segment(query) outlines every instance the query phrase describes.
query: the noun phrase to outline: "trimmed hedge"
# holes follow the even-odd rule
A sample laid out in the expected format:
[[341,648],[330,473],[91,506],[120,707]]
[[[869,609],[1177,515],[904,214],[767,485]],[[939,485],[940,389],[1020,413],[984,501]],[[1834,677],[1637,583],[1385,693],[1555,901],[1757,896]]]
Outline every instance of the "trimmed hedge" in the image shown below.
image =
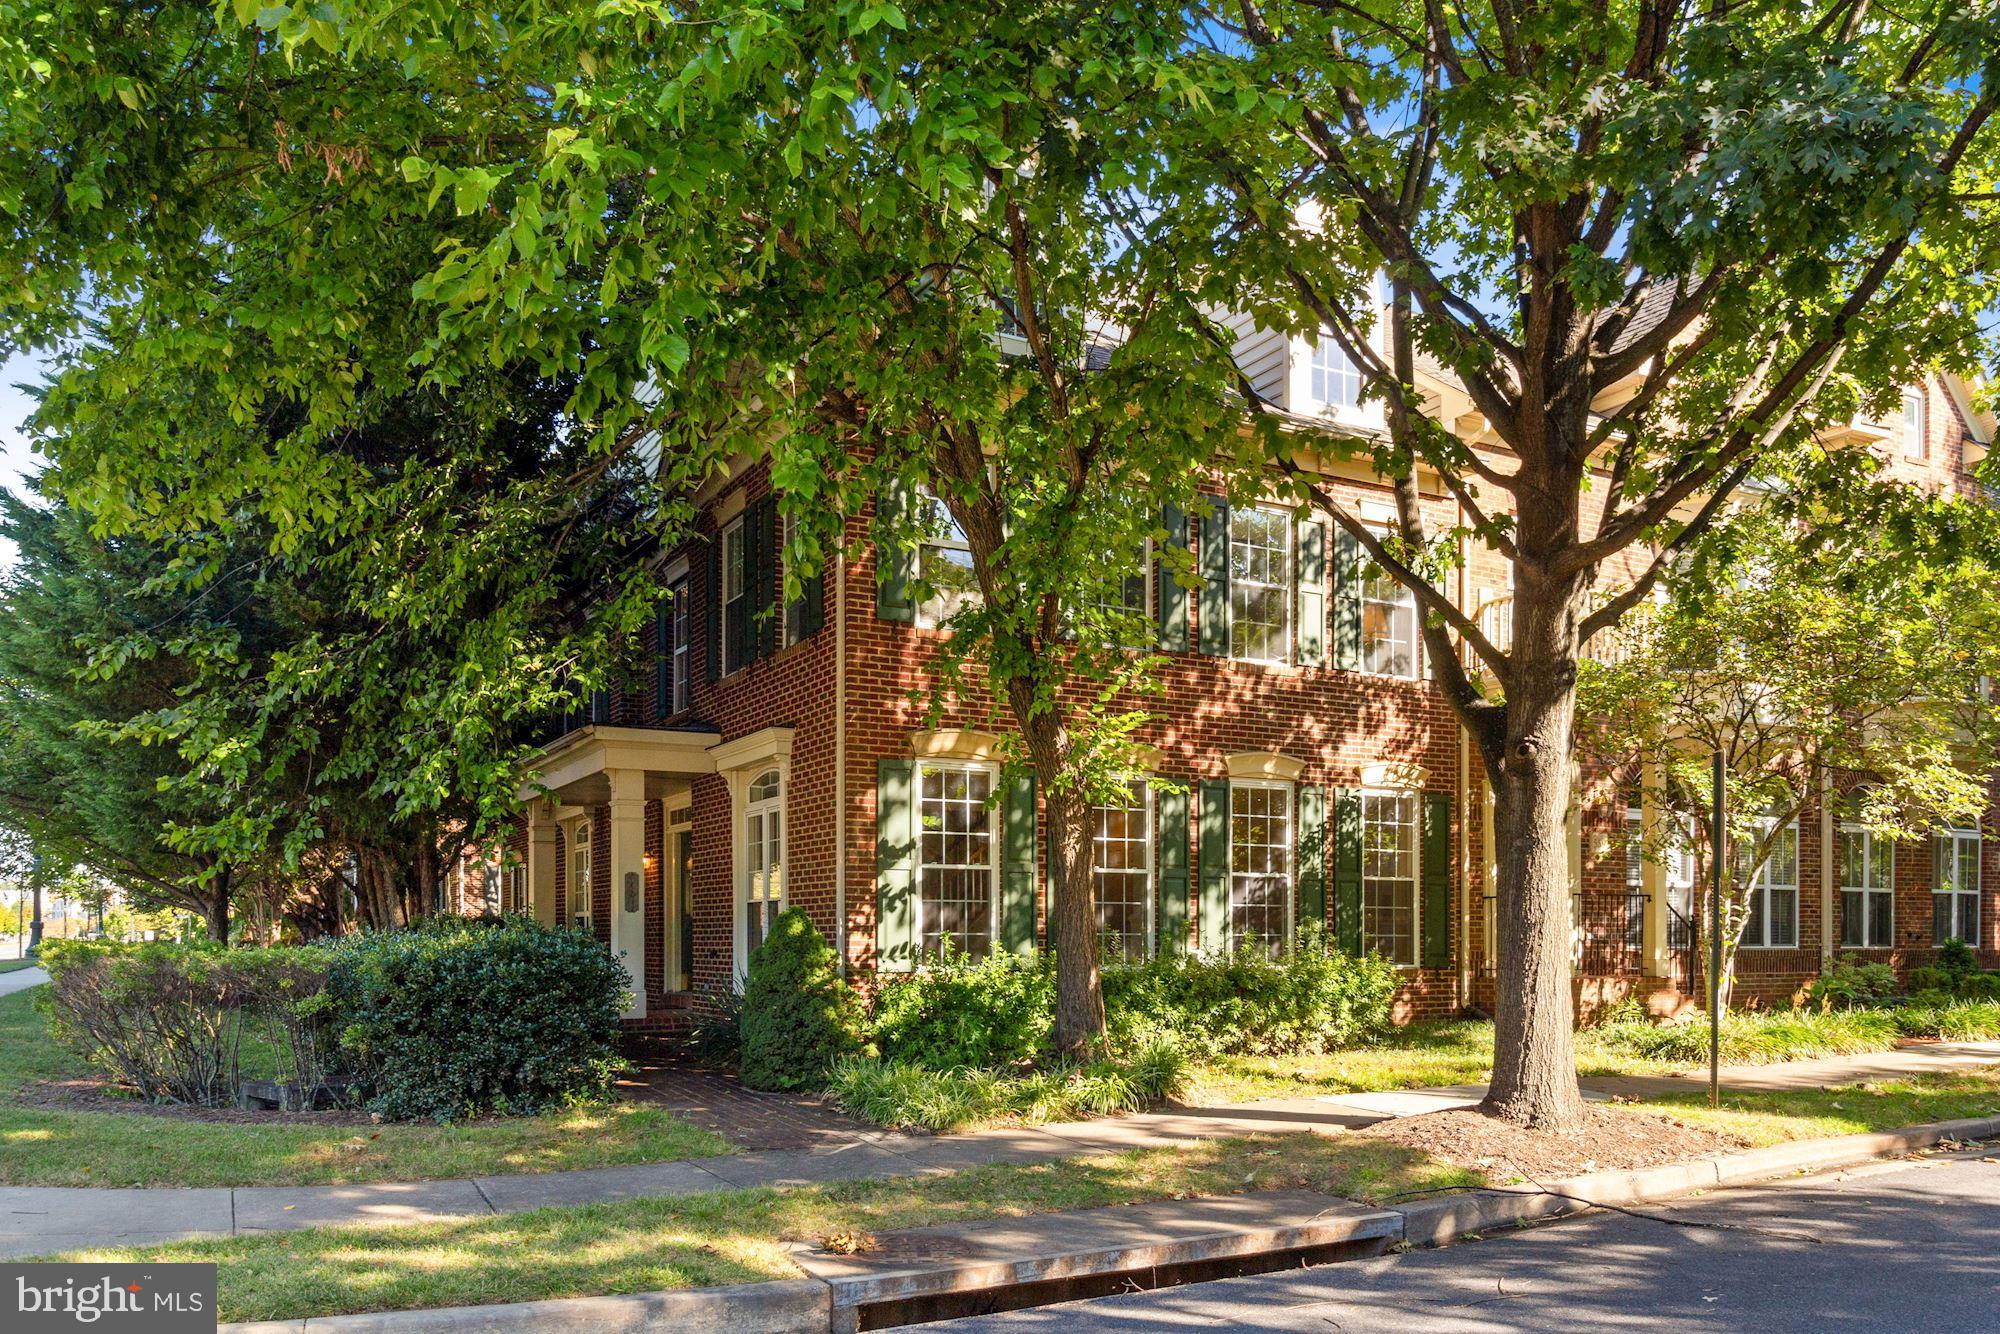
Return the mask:
[[740,1075],[745,1085],[754,1089],[785,1090],[822,1087],[834,1062],[859,1050],[865,1015],[858,994],[839,977],[837,955],[804,912],[795,908],[783,912],[773,924],[770,934],[751,954],[739,1023],[741,1051]]
[[555,1106],[605,1099],[623,1062],[618,1054],[619,1021],[629,983],[622,965],[587,932],[546,928],[519,916],[493,921],[440,916],[410,930],[357,935],[329,945],[328,993],[338,1021],[341,1047],[374,1092],[368,1106],[391,1119],[452,1119],[486,1113],[527,1114]]
[[224,948],[213,944],[51,942],[45,953],[52,983],[43,1000],[55,1037],[152,1101],[213,1105],[233,1101],[243,1075],[270,1078],[283,1085],[364,1089],[368,1106],[390,1119],[450,1119],[492,1112],[519,1113],[607,1096],[618,1068],[619,1019],[627,981],[623,968],[590,936],[514,917],[496,922],[441,917],[418,928],[299,948]]

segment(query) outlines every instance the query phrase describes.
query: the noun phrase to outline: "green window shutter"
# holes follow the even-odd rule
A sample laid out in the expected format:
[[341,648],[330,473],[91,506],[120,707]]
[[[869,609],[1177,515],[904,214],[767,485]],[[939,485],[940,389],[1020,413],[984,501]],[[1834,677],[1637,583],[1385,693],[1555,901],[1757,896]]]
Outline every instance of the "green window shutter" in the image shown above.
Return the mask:
[[706,678],[712,683],[720,678],[722,657],[721,628],[721,601],[722,597],[721,556],[722,542],[719,531],[711,541],[706,562],[706,595],[704,599],[704,631],[706,647]]
[[1210,497],[1210,510],[1201,519],[1199,563],[1202,580],[1199,609],[1199,649],[1206,654],[1226,656],[1229,650],[1229,512],[1227,504],[1221,497]]
[[1229,784],[1227,780],[1201,780],[1200,789],[1198,870],[1200,885],[1198,935],[1203,949],[1210,954],[1221,954],[1228,949],[1229,898]]
[[916,577],[916,551],[903,545],[896,530],[909,512],[910,499],[907,487],[900,479],[891,479],[878,494],[876,523],[874,532],[877,583],[876,614],[880,620],[914,622],[915,604],[911,587]]
[[1326,840],[1327,794],[1325,787],[1315,784],[1301,784],[1297,789],[1299,917],[1300,923],[1315,922],[1323,929],[1326,925],[1326,906],[1325,895],[1327,852]]
[[1176,791],[1158,791],[1154,794],[1158,844],[1156,865],[1158,881],[1158,947],[1161,953],[1177,953],[1187,949],[1189,910],[1189,794],[1185,789]]
[[1339,950],[1356,956],[1361,952],[1360,916],[1362,865],[1361,802],[1359,790],[1342,788],[1334,792],[1334,914],[1334,941]]
[[1362,662],[1361,642],[1362,602],[1360,581],[1363,557],[1359,542],[1353,535],[1343,529],[1336,532],[1334,540],[1334,579],[1331,621],[1331,666],[1347,670],[1359,670]]
[[1419,962],[1424,968],[1447,968],[1450,964],[1451,892],[1451,836],[1452,798],[1444,794],[1425,793],[1422,798],[1420,944]]
[[755,581],[747,585],[753,591],[753,651],[757,657],[766,657],[775,652],[781,642],[780,614],[782,597],[778,546],[779,540],[779,520],[776,495],[768,495],[755,506],[754,561]]
[[877,966],[880,971],[909,971],[917,961],[919,943],[918,862],[919,823],[916,763],[907,760],[883,759],[878,761],[877,814]]
[[[1160,635],[1160,648],[1167,651],[1185,651],[1188,647],[1188,590],[1179,583],[1164,561],[1156,561],[1156,574],[1159,590],[1157,607]],[[1165,545],[1184,550],[1187,540],[1187,516],[1179,505],[1169,504],[1163,507],[1161,521],[1166,534]]]
[[999,945],[1006,952],[1023,955],[1033,953],[1036,933],[1036,782],[1033,770],[1025,766],[1009,766],[1003,774],[1003,845]]
[[1301,518],[1297,525],[1297,662],[1300,666],[1326,666],[1327,602],[1326,524],[1317,518]]
[[671,710],[671,667],[672,655],[671,634],[671,596],[663,596],[656,610],[655,623],[655,645],[656,655],[654,716],[656,720],[668,717]]
[[824,593],[825,573],[823,569],[803,581],[798,608],[798,638],[803,639],[809,637],[821,629],[824,623]]

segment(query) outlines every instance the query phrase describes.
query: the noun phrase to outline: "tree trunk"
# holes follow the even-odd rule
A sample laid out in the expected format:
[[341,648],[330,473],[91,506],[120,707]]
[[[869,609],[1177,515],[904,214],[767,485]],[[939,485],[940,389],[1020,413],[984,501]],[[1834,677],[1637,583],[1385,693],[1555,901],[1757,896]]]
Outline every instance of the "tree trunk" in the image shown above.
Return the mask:
[[1493,1077],[1484,1107],[1491,1113],[1524,1125],[1568,1134],[1581,1128],[1583,1105],[1574,1062],[1569,834],[1577,649],[1574,593],[1545,591],[1517,603],[1514,675],[1507,692],[1504,752],[1485,756],[1496,799],[1498,969]]
[[1089,805],[1079,793],[1065,789],[1048,793],[1048,832],[1055,861],[1049,917],[1049,938],[1057,959],[1057,1002],[1054,1042],[1060,1055],[1085,1061],[1104,1055],[1106,1018],[1101,987],[1098,935],[1094,897],[1094,850]]
[[216,871],[207,889],[204,915],[207,932],[211,940],[227,945],[229,935],[232,874],[226,869]]

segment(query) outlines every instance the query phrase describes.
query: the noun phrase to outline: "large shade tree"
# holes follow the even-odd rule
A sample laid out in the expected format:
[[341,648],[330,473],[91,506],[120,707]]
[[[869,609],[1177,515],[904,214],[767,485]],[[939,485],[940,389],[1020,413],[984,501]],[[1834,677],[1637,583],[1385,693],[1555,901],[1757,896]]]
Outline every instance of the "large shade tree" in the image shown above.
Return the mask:
[[[1557,1128],[1581,1114],[1571,1058],[1564,823],[1579,659],[1723,505],[1729,490],[1856,405],[1852,387],[1905,379],[1922,360],[1970,356],[1991,263],[1993,7],[760,4],[545,6],[164,4],[144,15],[51,0],[11,11],[0,49],[15,88],[0,112],[1,277],[16,335],[63,333],[86,289],[128,335],[127,384],[163,365],[206,364],[225,403],[279,392],[301,405],[301,427],[233,473],[213,450],[175,459],[176,483],[204,503],[340,523],[346,475],[328,449],[379,386],[422,376],[453,387],[477,367],[523,357],[573,376],[573,437],[608,462],[660,431],[683,482],[751,440],[792,454],[779,482],[810,500],[794,555],[822,553],[837,516],[891,471],[933,483],[974,547],[991,658],[1032,752],[1062,752],[1043,681],[1016,707],[1005,665],[1059,629],[1062,590],[1011,579],[1021,518],[1091,496],[1080,480],[1105,442],[1142,448],[1198,447],[1232,368],[1215,312],[1235,310],[1337,343],[1382,405],[1387,428],[1377,440],[1333,431],[1233,387],[1281,469],[1302,445],[1363,456],[1397,483],[1400,525],[1386,542],[1302,473],[1297,487],[1412,591],[1425,612],[1431,667],[1499,799],[1500,993],[1492,1107]],[[1515,626],[1502,652],[1446,596],[1450,535],[1425,530],[1418,472],[1448,488],[1467,528],[1514,565]],[[1158,419],[1167,447],[1119,431],[1108,403],[1078,382],[1099,319],[1122,391]],[[1427,365],[1467,394],[1490,453],[1423,413]],[[76,485],[113,491],[162,466],[143,434]],[[982,349],[1006,309],[1027,354],[1018,366]],[[1034,464],[989,483],[983,460],[1018,437]],[[1636,578],[1596,599],[1607,564],[1636,554]],[[1132,471],[1170,491],[1187,483],[1165,457]],[[1086,988],[1070,987],[1067,1036],[1092,1019]],[[119,382],[76,385],[82,400],[108,405]],[[1460,641],[1495,685],[1458,667]]]

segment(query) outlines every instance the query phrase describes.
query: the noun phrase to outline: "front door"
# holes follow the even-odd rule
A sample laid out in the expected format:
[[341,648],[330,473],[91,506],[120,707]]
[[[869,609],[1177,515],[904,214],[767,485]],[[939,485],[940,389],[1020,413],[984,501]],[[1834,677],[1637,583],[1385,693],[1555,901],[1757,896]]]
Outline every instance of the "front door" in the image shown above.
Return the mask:
[[692,988],[691,971],[694,946],[692,896],[693,851],[692,830],[684,828],[671,833],[671,854],[674,871],[674,913],[677,933],[675,957],[670,974],[670,989],[685,992]]

